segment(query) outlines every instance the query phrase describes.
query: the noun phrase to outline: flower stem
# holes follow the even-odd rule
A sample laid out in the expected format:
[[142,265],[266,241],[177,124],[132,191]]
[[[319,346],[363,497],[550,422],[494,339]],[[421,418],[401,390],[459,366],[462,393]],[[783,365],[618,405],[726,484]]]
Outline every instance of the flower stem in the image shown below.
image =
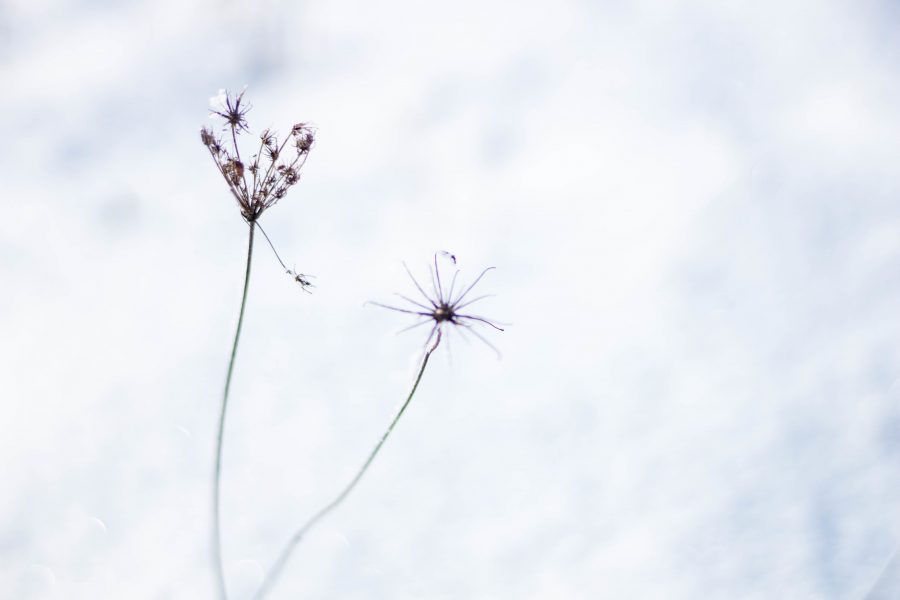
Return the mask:
[[276,582],[294,549],[308,531],[319,521],[344,501],[366,472],[408,406],[416,391],[432,353],[436,348],[440,340],[440,335],[437,341],[425,354],[413,386],[407,398],[373,450],[365,462],[347,486],[332,500],[311,517],[301,528],[297,530],[282,550],[274,565],[253,597],[253,600],[262,600]]
[[212,546],[214,566],[217,582],[219,599],[227,600],[227,591],[225,582],[221,546],[220,505],[220,488],[222,453],[225,419],[230,387],[246,304],[250,279],[255,227],[251,221],[249,229],[249,237],[245,277],[238,321],[228,368],[218,425],[213,492],[213,525]]

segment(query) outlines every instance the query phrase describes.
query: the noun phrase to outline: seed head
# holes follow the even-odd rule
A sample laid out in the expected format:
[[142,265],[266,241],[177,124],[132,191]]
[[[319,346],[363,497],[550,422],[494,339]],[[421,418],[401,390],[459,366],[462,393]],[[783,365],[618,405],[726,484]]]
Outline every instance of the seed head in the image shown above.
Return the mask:
[[[306,160],[314,139],[313,128],[305,123],[294,125],[289,136],[279,144],[277,135],[267,128],[260,134],[258,149],[246,163],[242,160],[237,141],[240,133],[248,130],[246,115],[250,107],[244,100],[244,90],[235,96],[223,90],[213,100],[212,115],[224,119],[226,131],[230,129],[231,145],[227,149],[209,127],[203,127],[200,133],[201,141],[208,150],[238,204],[244,219],[251,223],[255,222],[264,211],[286,195],[289,188],[299,182],[300,172]],[[292,149],[285,151],[288,142],[292,137],[295,141]]]
[[[499,354],[498,349],[474,329],[474,325],[481,324],[503,332],[498,323],[478,315],[460,313],[462,309],[490,295],[484,295],[466,300],[470,292],[486,273],[495,267],[488,267],[470,284],[453,297],[459,270],[454,270],[449,288],[445,288],[438,265],[438,254],[434,254],[434,270],[429,266],[432,295],[428,294],[418,282],[404,262],[404,268],[425,301],[425,303],[397,294],[401,298],[416,308],[401,308],[374,302],[369,303],[383,308],[416,316],[420,320],[401,331],[412,329],[431,322],[432,327],[425,343],[426,349],[433,340],[435,341],[428,351],[433,351],[442,340],[442,328],[447,324],[457,327],[459,332],[468,331]],[[442,256],[452,257],[454,266],[456,257],[448,253],[442,252]]]

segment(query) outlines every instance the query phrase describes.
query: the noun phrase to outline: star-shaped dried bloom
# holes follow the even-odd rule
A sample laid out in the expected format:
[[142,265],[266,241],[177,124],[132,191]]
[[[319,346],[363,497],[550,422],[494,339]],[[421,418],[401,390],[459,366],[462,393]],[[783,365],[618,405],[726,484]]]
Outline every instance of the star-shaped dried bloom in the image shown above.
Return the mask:
[[[497,322],[479,315],[461,313],[460,310],[492,295],[483,295],[466,300],[473,288],[492,267],[485,268],[469,286],[462,286],[455,297],[454,293],[459,269],[454,271],[449,287],[445,287],[439,271],[437,253],[434,257],[434,268],[429,267],[432,295],[427,293],[412,274],[404,262],[405,270],[426,303],[419,302],[401,294],[396,295],[416,308],[401,308],[375,302],[369,303],[383,308],[416,316],[420,320],[401,331],[406,331],[430,323],[432,327],[425,343],[426,349],[434,339],[434,343],[428,351],[433,351],[440,342],[443,327],[448,324],[458,327],[461,334],[467,330],[499,354],[498,349],[474,329],[475,325],[483,324],[500,331],[504,331]],[[456,264],[455,256],[445,252],[443,254]]]
[[248,104],[244,103],[243,98],[246,88],[235,96],[224,90],[220,90],[217,96],[210,99],[212,115],[218,116],[225,120],[227,126],[231,127],[235,132],[249,131],[247,127],[246,115],[252,107]]

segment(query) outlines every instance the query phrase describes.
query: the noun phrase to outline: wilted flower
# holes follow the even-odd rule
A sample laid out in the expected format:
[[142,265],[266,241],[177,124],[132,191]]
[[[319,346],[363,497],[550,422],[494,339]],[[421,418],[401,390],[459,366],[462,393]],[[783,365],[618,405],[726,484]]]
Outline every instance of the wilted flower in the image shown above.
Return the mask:
[[[227,148],[208,126],[201,129],[201,142],[206,146],[241,210],[242,216],[250,223],[255,222],[264,211],[286,195],[288,189],[299,181],[300,173],[315,139],[315,131],[311,126],[301,123],[293,126],[290,135],[279,145],[276,134],[267,129],[261,133],[258,151],[245,162],[241,157],[237,139],[242,132],[248,131],[246,116],[251,107],[244,102],[244,90],[235,96],[223,90],[211,100],[211,115],[224,119],[226,130],[230,131],[231,145]],[[295,141],[289,160],[284,160],[284,150],[292,137]]]
[[[437,253],[434,257],[434,271],[429,267],[433,296],[428,295],[412,274],[404,262],[404,268],[418,290],[427,303],[427,305],[400,294],[398,296],[418,308],[419,310],[400,308],[375,302],[369,302],[377,306],[395,311],[417,316],[420,320],[402,331],[412,329],[428,323],[433,324],[425,344],[426,348],[435,339],[429,351],[433,351],[440,342],[442,329],[445,324],[457,326],[471,333],[499,354],[495,346],[488,341],[474,329],[473,325],[481,323],[500,331],[505,331],[498,324],[490,319],[476,315],[459,313],[460,310],[491,295],[483,295],[464,301],[470,292],[486,273],[495,267],[488,267],[470,284],[462,290],[454,298],[454,291],[459,270],[454,271],[449,288],[445,288],[439,272]],[[440,253],[451,259],[455,266],[456,257],[448,253]]]

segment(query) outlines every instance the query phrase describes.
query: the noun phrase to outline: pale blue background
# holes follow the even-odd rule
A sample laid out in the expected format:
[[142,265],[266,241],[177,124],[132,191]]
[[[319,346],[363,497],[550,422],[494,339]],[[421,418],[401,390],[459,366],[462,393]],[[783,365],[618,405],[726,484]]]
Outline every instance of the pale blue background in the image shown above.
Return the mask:
[[[208,557],[209,491],[215,420],[240,294],[246,231],[197,134],[217,89],[248,87],[251,129],[314,121],[320,134],[299,185],[262,220],[290,265],[317,276],[315,295],[305,295],[282,273],[265,245],[258,246],[228,425],[223,486],[226,564],[233,600],[246,599],[290,531],[341,487],[376,441],[411,384],[424,331],[394,336],[406,319],[362,304],[412,290],[399,261],[421,273],[433,250],[453,250],[466,276],[496,264],[479,289],[498,294],[480,310],[514,326],[491,337],[505,356],[456,338],[437,355],[407,416],[353,496],[302,544],[273,598],[345,599],[862,598],[874,587],[900,542],[900,57],[898,4],[887,1],[456,2],[100,1],[6,0],[0,7],[0,288],[0,597],[20,599],[212,599]],[[900,562],[885,571],[880,598],[898,598],[889,588]]]

